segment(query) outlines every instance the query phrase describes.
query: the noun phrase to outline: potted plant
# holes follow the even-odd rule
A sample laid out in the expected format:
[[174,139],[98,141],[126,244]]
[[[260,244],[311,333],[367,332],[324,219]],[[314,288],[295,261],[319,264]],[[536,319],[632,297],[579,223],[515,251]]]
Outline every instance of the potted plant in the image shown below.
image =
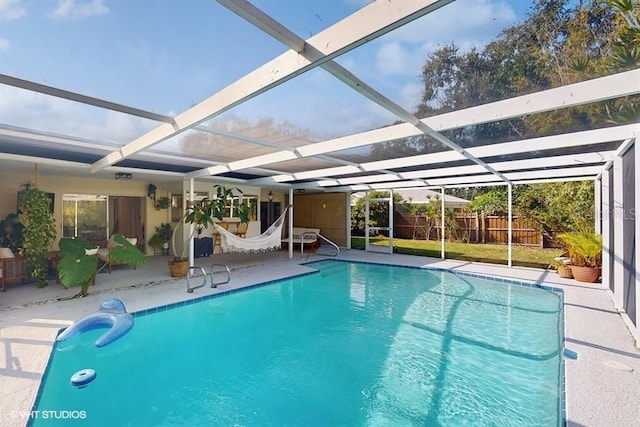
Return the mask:
[[19,253],[20,249],[22,248],[23,236],[23,226],[17,213],[10,213],[0,223],[0,247],[7,247],[15,254]]
[[601,235],[588,232],[575,232],[571,233],[564,233],[557,236],[565,245],[570,259],[571,269],[574,278],[579,281],[591,283],[595,282],[600,278],[602,262],[602,239]]
[[[98,247],[83,238],[62,238],[59,243],[62,258],[58,263],[58,271],[61,284],[67,288],[75,286],[81,286],[81,292],[71,298],[87,296],[89,285],[94,282],[96,275],[103,269],[108,266],[108,262],[99,267],[99,260],[97,255]],[[147,262],[145,255],[135,246],[120,234],[115,234],[110,237],[116,245],[109,251],[109,256],[117,263],[140,265]]]
[[164,196],[159,198],[154,202],[154,206],[156,210],[166,209],[169,208],[170,204],[170,199]]
[[[182,277],[186,276],[189,265],[186,255],[187,249],[196,233],[213,224],[214,219],[222,220],[224,212],[230,200],[236,197],[235,190],[242,195],[242,191],[236,188],[227,188],[221,185],[215,185],[216,193],[216,197],[212,199],[206,198],[199,201],[190,201],[180,222],[187,224],[197,224],[182,247],[182,251],[179,257],[177,254],[175,240],[179,226],[174,228],[172,238],[172,248],[174,257],[168,261],[169,266],[172,277]],[[249,206],[241,203],[238,207],[238,216],[241,222],[245,223],[249,222]]]
[[572,279],[573,275],[571,269],[571,260],[568,256],[568,254],[557,257],[552,261],[550,266],[556,269],[557,273],[561,278],[565,278]]
[[51,211],[51,201],[47,194],[30,185],[26,185],[24,190],[20,191],[19,198],[21,206],[20,221],[23,225],[23,240],[20,252],[25,258],[30,277],[37,282],[38,287],[43,287],[47,285],[50,258],[49,249],[56,236],[55,220]]
[[169,223],[161,223],[160,225],[155,227],[155,232],[152,236],[149,241],[149,246],[155,249],[168,249],[169,245],[169,241],[171,240],[173,232],[173,226]]

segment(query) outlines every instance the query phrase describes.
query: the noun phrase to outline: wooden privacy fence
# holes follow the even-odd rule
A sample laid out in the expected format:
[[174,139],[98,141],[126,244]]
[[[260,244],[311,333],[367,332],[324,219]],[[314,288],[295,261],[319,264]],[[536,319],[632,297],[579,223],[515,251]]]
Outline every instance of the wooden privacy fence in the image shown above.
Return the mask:
[[[448,218],[445,222],[445,239],[452,241],[462,241],[476,243],[508,244],[508,220],[507,216],[498,215],[482,216],[478,214],[458,214],[452,218]],[[439,240],[441,231],[440,218],[429,218],[423,215],[413,215],[396,211],[394,217],[394,236],[401,238],[424,240]],[[544,241],[542,232],[535,229],[531,222],[514,216],[512,220],[512,244],[543,247]]]

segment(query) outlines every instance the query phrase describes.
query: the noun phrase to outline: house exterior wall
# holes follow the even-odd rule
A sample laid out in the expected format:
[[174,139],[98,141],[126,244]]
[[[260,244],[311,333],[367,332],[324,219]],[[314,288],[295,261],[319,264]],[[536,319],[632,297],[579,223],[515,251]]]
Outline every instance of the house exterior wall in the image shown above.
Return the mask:
[[315,194],[299,194],[294,195],[294,227],[320,228],[320,234],[342,247],[347,245],[347,199],[344,193],[317,193]]
[[[62,234],[62,198],[63,194],[98,194],[112,196],[121,196],[144,197],[145,205],[143,221],[146,232],[145,240],[150,238],[149,231],[153,232],[155,226],[163,222],[167,222],[169,218],[167,209],[157,211],[153,206],[153,200],[147,196],[149,182],[132,180],[123,180],[60,176],[39,174],[36,178],[31,170],[23,173],[7,172],[0,172],[0,219],[5,218],[8,214],[17,212],[17,194],[24,184],[33,183],[42,191],[54,194],[54,214],[58,236],[50,250],[58,250],[58,242]],[[158,186],[157,196],[165,195],[162,187]],[[146,253],[152,253],[147,246],[145,241]]]

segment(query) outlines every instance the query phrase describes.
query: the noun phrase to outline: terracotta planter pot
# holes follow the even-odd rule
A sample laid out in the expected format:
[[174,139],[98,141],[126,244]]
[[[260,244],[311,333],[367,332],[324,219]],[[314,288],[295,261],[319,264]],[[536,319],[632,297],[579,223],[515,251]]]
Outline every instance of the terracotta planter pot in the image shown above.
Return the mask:
[[170,275],[173,277],[185,277],[189,266],[189,260],[183,261],[177,261],[169,260],[168,263],[170,271]]
[[581,267],[572,265],[571,269],[574,279],[581,282],[593,283],[597,282],[600,277],[601,271],[600,267],[595,268],[593,267]]

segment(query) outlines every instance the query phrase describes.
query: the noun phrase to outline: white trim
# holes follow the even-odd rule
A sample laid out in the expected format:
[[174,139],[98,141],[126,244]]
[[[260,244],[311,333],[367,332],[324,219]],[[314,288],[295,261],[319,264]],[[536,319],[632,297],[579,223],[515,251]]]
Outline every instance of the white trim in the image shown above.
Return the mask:
[[450,2],[451,0],[405,0],[401,2],[373,2],[309,39],[309,44],[318,47],[320,56],[311,61],[294,51],[290,50],[246,75],[200,103],[175,116],[173,124],[163,124],[127,144],[120,151],[115,151],[93,163],[92,168],[94,172],[172,137],[281,84],[369,41],[404,25]]
[[618,156],[614,159],[613,168],[613,183],[614,197],[613,204],[614,208],[613,212],[614,230],[618,231],[614,236],[613,261],[614,259],[613,276],[614,283],[613,294],[613,299],[616,309],[624,312],[623,297],[624,261],[623,257],[624,253],[624,237],[622,233],[623,228],[624,212],[623,197],[624,193],[622,157]]
[[638,214],[640,211],[640,147],[638,144],[638,136],[640,136],[640,130],[635,132],[634,141],[634,150],[635,148],[634,159],[635,175],[633,184],[635,189],[635,212],[633,212],[635,224],[635,289],[636,303],[635,310],[636,314],[635,323],[635,330],[631,329],[636,340],[636,346],[640,349],[640,257],[638,253],[640,246],[640,215]]
[[[612,185],[609,171],[613,168],[613,161],[602,174],[600,182],[602,187],[601,192],[602,195],[601,200],[602,222],[602,238],[603,242],[602,263],[602,269],[601,273],[603,286],[609,289],[614,276],[613,272],[610,267],[611,263],[611,259],[614,255],[613,250],[615,249],[608,246],[611,239],[610,225],[613,220],[612,216],[609,211],[610,207],[613,202],[610,196],[610,186]],[[611,294],[612,298],[613,300],[613,294]]]

